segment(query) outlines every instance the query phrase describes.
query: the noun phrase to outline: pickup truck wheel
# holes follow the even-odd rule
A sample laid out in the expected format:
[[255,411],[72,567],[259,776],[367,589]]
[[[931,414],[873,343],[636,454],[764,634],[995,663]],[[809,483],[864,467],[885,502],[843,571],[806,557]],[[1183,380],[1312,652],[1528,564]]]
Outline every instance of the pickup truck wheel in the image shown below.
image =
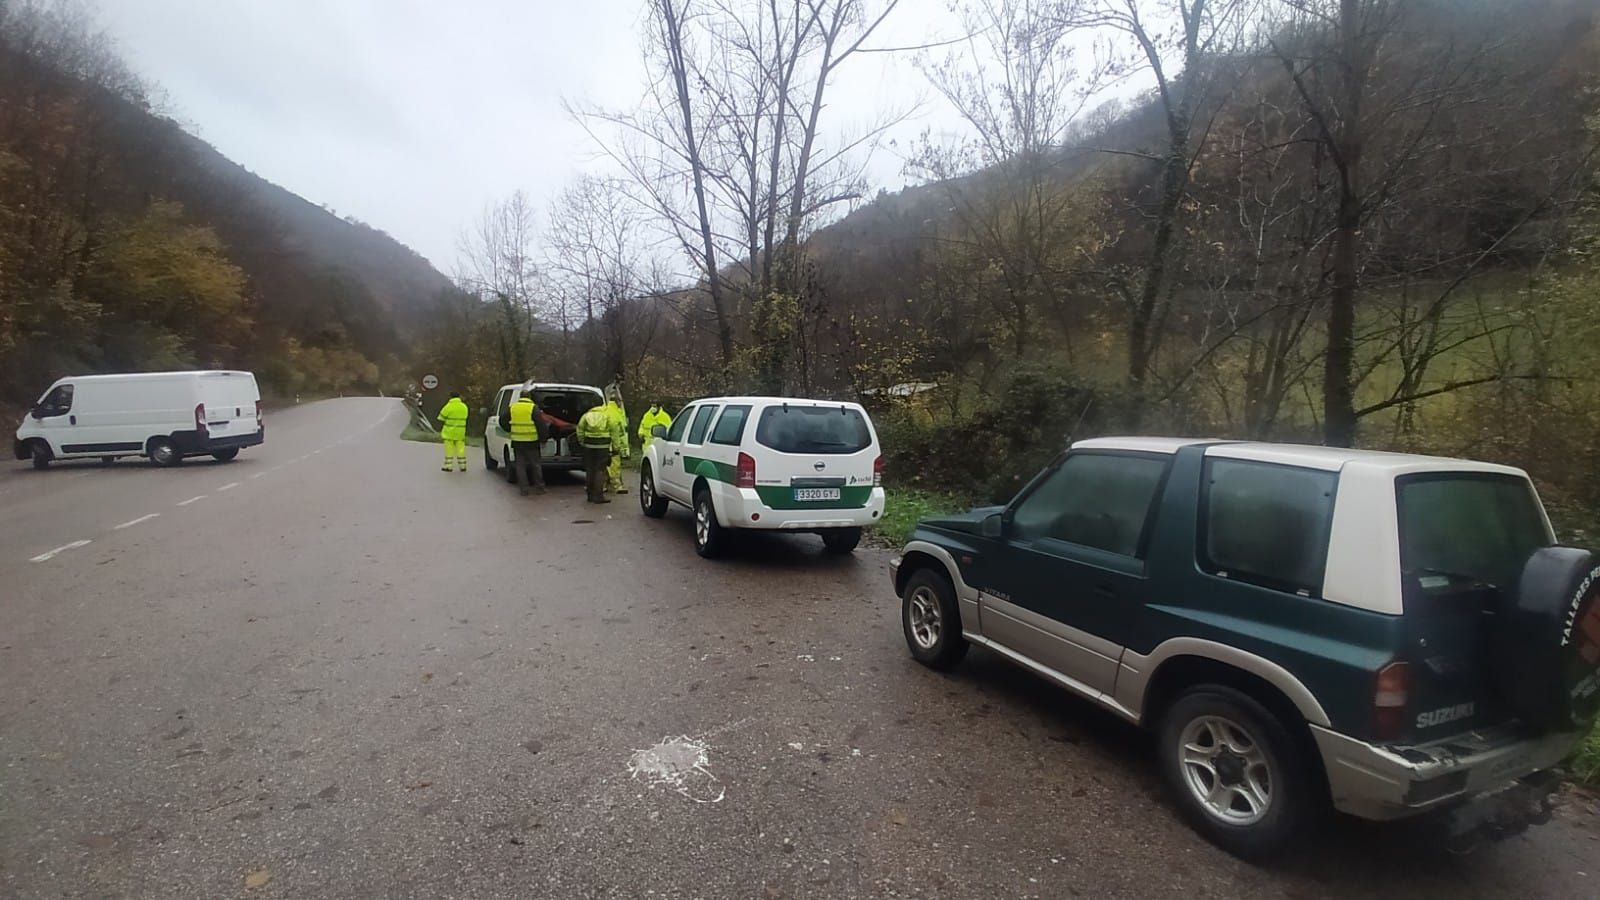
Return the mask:
[[832,554],[845,555],[854,551],[859,544],[862,537],[862,529],[857,527],[833,529],[823,532],[822,537],[826,551]]
[[1279,853],[1291,844],[1303,827],[1314,802],[1307,771],[1297,760],[1296,744],[1287,728],[1272,712],[1243,692],[1221,685],[1202,685],[1182,694],[1168,709],[1160,723],[1159,752],[1162,768],[1181,810],[1194,828],[1213,843],[1237,857],[1261,860]]
[[902,595],[902,622],[904,635],[912,657],[930,668],[945,670],[954,666],[965,656],[969,645],[962,633],[959,610],[953,587],[948,579],[930,569],[923,569],[909,577]]
[[695,494],[693,507],[695,520],[694,532],[696,551],[701,557],[709,559],[719,556],[722,552],[726,538],[722,527],[717,520],[710,491],[703,488]]
[[641,463],[639,498],[642,510],[645,516],[652,518],[662,518],[667,512],[669,501],[658,494],[655,488],[652,469],[647,461]]
[[182,458],[172,440],[164,437],[156,437],[149,440],[146,448],[149,459],[158,466],[165,467],[173,467],[181,463]]

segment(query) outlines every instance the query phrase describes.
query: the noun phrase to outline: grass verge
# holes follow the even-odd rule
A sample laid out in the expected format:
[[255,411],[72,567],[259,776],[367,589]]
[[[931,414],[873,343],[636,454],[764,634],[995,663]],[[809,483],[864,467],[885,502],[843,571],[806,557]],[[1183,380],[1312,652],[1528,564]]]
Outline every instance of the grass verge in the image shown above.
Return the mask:
[[1569,773],[1574,781],[1592,788],[1600,788],[1600,722],[1591,729],[1590,734],[1580,746],[1569,766]]
[[886,502],[884,514],[874,533],[874,539],[877,543],[897,547],[905,542],[918,521],[927,517],[951,513],[965,509],[969,505],[956,495],[913,488],[891,487],[886,490]]
[[[404,440],[440,444],[443,440],[436,432],[430,431],[420,426],[414,421],[409,421],[400,436]],[[479,447],[483,445],[482,435],[467,435],[466,444],[473,447]]]

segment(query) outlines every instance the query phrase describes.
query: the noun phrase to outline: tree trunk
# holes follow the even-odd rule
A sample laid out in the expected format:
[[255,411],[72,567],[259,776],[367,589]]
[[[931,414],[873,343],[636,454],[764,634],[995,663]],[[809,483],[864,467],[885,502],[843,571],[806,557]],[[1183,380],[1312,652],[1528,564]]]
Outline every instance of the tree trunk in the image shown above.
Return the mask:
[[1362,136],[1359,118],[1367,68],[1360,33],[1360,0],[1340,0],[1340,63],[1343,70],[1338,139],[1339,199],[1330,273],[1331,287],[1324,372],[1324,444],[1348,448],[1355,443],[1357,422],[1353,391],[1355,311],[1358,270],[1357,249],[1362,218],[1360,183]]
[[669,57],[682,124],[686,155],[690,163],[699,227],[703,248],[703,262],[708,292],[713,304],[724,380],[732,369],[734,358],[732,329],[716,260],[716,253],[705,190],[705,169],[696,134],[682,38],[682,23],[673,0],[662,0],[659,6],[662,13],[666,48]]

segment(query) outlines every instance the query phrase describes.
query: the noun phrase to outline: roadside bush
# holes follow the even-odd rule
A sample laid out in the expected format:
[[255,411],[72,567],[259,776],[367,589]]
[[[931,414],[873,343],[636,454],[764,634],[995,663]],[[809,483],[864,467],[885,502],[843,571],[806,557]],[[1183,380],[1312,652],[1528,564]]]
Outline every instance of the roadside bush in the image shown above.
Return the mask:
[[886,459],[889,480],[896,485],[998,503],[1006,501],[1044,465],[1063,450],[1071,440],[1103,432],[1121,419],[1127,408],[1116,394],[1055,366],[1020,365],[991,395],[981,396],[959,411],[920,404],[913,399],[892,401],[874,413]]

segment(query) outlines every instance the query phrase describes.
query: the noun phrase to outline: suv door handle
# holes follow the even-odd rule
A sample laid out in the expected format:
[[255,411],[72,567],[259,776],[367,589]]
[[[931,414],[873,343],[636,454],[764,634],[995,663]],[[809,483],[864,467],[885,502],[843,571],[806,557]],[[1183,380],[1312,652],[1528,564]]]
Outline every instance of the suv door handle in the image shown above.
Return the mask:
[[1094,594],[1105,599],[1116,599],[1118,595],[1116,591],[1110,586],[1106,584],[1099,584],[1094,587]]

